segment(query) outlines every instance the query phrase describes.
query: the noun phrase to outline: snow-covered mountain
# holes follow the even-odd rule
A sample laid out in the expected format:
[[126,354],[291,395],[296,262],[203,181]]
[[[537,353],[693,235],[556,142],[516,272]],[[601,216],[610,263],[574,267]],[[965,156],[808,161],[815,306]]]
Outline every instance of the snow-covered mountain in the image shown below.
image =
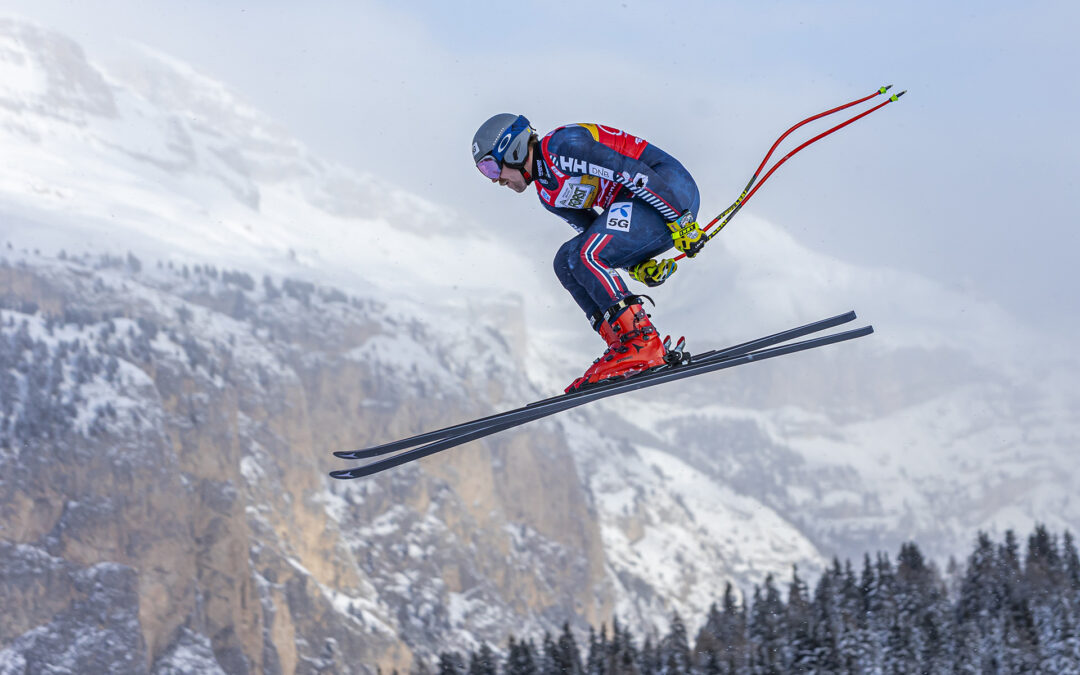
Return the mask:
[[[832,555],[853,556],[913,539],[936,557],[966,551],[977,529],[1075,528],[1080,521],[1078,368],[1063,346],[1026,333],[990,301],[898,271],[867,269],[811,251],[778,226],[744,214],[707,252],[654,293],[660,329],[689,335],[691,350],[722,346],[853,308],[878,328],[874,338],[625,397],[450,453],[365,483],[328,480],[329,449],[385,440],[550,394],[571,379],[599,347],[551,277],[546,255],[509,248],[477,222],[407,191],[321,159],[221,84],[163,55],[139,47],[119,66],[96,65],[71,39],[22,21],[0,18],[0,207],[5,335],[25,334],[62,363],[75,340],[98,346],[102,332],[116,331],[93,356],[116,358],[119,377],[64,378],[77,417],[67,440],[105,434],[86,446],[138,465],[142,453],[179,471],[166,485],[200,506],[180,510],[171,526],[190,529],[200,553],[174,575],[163,561],[187,555],[180,545],[152,553],[82,542],[69,529],[86,521],[97,537],[125,539],[87,513],[119,515],[135,532],[152,525],[135,510],[108,505],[77,481],[48,494],[62,509],[35,508],[35,483],[5,485],[0,555],[12,562],[9,585],[63,577],[68,590],[3,629],[0,665],[43,651],[51,638],[96,622],[75,609],[117,597],[133,627],[116,639],[140,649],[147,667],[164,669],[183,653],[232,673],[239,663],[339,664],[327,643],[366,664],[406,664],[410,655],[556,625],[608,619],[655,625],[672,609],[695,622],[730,580],[745,588],[796,563],[811,575]],[[75,308],[93,318],[50,328],[49,314]],[[147,421],[142,434],[108,420],[133,410]],[[15,451],[0,450],[8,468],[44,467]],[[72,590],[101,577],[107,590],[84,598]],[[100,478],[119,471],[107,462],[95,465]],[[132,504],[150,497],[126,486]],[[552,354],[552,344],[581,346]]]

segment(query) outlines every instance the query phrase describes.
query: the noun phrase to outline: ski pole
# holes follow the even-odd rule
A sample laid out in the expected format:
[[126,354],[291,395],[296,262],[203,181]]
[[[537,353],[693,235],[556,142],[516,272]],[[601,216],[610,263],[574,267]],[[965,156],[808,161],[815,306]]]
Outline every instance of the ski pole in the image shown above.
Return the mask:
[[733,209],[737,207],[748,197],[748,193],[777,147],[794,131],[811,122],[864,102],[887,91],[893,85],[886,85],[869,95],[804,119],[791,127],[779,136],[766,154],[737,200],[722,213],[711,221],[703,230],[707,230],[714,224]]
[[[886,93],[893,85],[885,85],[869,95],[804,119],[791,127],[780,136],[771,147],[736,201],[706,225],[702,230],[707,233],[718,221],[721,225],[707,235],[706,241],[710,240],[726,226],[741,208],[781,165],[804,148],[896,100],[906,93],[906,90],[892,96],[882,103],[842,123],[830,128],[798,146],[770,168],[758,184],[757,180],[766,164],[781,142],[794,131],[811,122],[859,104]],[[685,253],[674,257],[675,262],[686,257]]]

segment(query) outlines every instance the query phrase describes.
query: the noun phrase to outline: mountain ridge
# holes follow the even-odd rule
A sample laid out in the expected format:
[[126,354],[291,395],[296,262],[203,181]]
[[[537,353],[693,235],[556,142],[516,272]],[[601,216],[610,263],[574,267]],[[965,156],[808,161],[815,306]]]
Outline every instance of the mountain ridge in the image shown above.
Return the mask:
[[[112,323],[134,335],[123,349],[160,358],[164,370],[136,356],[116,367],[135,393],[81,402],[76,438],[142,405],[158,412],[154,453],[186,469],[174,490],[194,501],[179,508],[214,540],[184,565],[194,583],[169,601],[190,622],[178,625],[153,603],[170,590],[142,579],[134,565],[141,634],[148,660],[187,650],[223,664],[320,661],[325,639],[387,666],[431,651],[440,637],[467,648],[523,621],[535,627],[618,616],[648,625],[673,609],[697,616],[731,578],[746,587],[794,562],[811,574],[833,554],[844,556],[918,537],[932,555],[944,558],[981,527],[1025,529],[1036,518],[1062,530],[1080,523],[1079,485],[1067,469],[1079,434],[1068,354],[1015,325],[993,304],[898,271],[866,270],[808,250],[784,229],[746,214],[680,274],[655,291],[660,329],[687,329],[693,351],[723,346],[854,307],[879,329],[872,342],[750,366],[685,387],[658,388],[656,398],[626,397],[407,467],[373,483],[329,484],[330,450],[394,438],[554,393],[601,348],[541,264],[452,210],[308,154],[299,143],[203,75],[188,85],[212,93],[204,110],[173,109],[190,70],[162,56],[122,77],[96,70],[74,42],[40,28],[0,21],[0,68],[12,77],[0,78],[0,142],[12,161],[0,167],[0,205],[7,242],[4,296],[12,304],[4,313],[46,335],[47,317],[74,308],[92,312],[94,331],[109,331],[103,313],[124,310]],[[13,556],[78,555],[67,577],[81,580],[118,557],[119,544],[97,553],[63,526],[82,522],[105,542],[122,536],[102,523],[110,502],[49,493],[69,510],[59,514],[18,497]],[[223,547],[257,541],[246,568],[222,565]],[[228,584],[203,578],[225,573],[260,609],[241,613]],[[226,363],[251,390],[214,399],[229,388]],[[125,571],[108,577],[118,597],[129,597]],[[204,612],[188,601],[208,592],[222,595]],[[213,409],[238,410],[245,396],[261,402],[231,419]],[[154,339],[137,318],[161,322]],[[313,642],[288,648],[289,631]],[[47,292],[52,278],[64,280],[64,292]],[[487,546],[506,558],[475,556]],[[282,399],[257,395],[264,383]],[[55,99],[64,114],[43,113]],[[212,461],[220,442],[228,461]]]

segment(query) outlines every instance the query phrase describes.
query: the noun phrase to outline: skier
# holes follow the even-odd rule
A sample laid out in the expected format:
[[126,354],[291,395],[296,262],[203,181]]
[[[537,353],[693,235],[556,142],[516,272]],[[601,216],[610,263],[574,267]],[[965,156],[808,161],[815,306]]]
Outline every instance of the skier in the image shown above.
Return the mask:
[[568,393],[600,380],[627,376],[663,364],[667,349],[642,306],[643,296],[631,294],[617,269],[628,269],[632,278],[651,287],[661,284],[676,270],[674,261],[657,262],[653,257],[674,246],[692,258],[706,242],[696,220],[701,197],[693,177],[675,158],[639,137],[599,124],[570,124],[556,128],[541,139],[524,116],[505,113],[494,116],[482,124],[472,140],[473,161],[485,177],[520,194],[533,182],[543,206],[566,221],[580,233],[560,247],[554,261],[555,274],[583,311],[608,348],[583,374],[565,389]]
[[[700,352],[691,359],[682,356],[669,367],[659,367],[669,355],[641,305],[642,296],[630,295],[616,269],[627,268],[633,278],[652,287],[661,283],[675,270],[674,261],[650,259],[673,245],[691,257],[724,226],[783,163],[809,145],[901,98],[903,91],[802,143],[765,171],[771,156],[788,135],[806,124],[888,93],[889,84],[866,96],[802,120],[783,133],[772,146],[737,200],[708,225],[718,225],[707,238],[694,220],[700,196],[692,177],[675,159],[640,138],[592,123],[561,126],[540,139],[524,116],[500,113],[484,123],[473,138],[473,161],[484,176],[519,193],[534,181],[543,206],[579,229],[579,234],[562,246],[555,260],[555,272],[608,345],[602,357],[567,388],[567,395],[551,397],[513,409],[401,439],[351,451],[334,451],[336,457],[348,460],[372,459],[363,465],[329,472],[335,479],[353,479],[368,476],[604,398],[767,359],[872,335],[872,325],[795,341],[855,320],[853,311],[728,347]],[[576,391],[586,384],[645,371],[628,381],[611,382],[608,386]]]

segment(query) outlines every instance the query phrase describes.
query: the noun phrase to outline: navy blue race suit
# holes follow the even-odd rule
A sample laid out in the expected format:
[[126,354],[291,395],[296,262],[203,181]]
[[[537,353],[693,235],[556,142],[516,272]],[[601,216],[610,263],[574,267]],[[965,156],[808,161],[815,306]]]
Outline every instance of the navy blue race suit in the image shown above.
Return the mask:
[[658,255],[672,247],[671,232],[667,225],[689,209],[695,220],[700,204],[699,190],[691,175],[675,158],[640,138],[619,130],[592,124],[572,124],[555,129],[541,139],[534,178],[538,195],[545,208],[567,221],[580,233],[561,247],[554,260],[555,274],[590,319],[631,294],[618,271]]

